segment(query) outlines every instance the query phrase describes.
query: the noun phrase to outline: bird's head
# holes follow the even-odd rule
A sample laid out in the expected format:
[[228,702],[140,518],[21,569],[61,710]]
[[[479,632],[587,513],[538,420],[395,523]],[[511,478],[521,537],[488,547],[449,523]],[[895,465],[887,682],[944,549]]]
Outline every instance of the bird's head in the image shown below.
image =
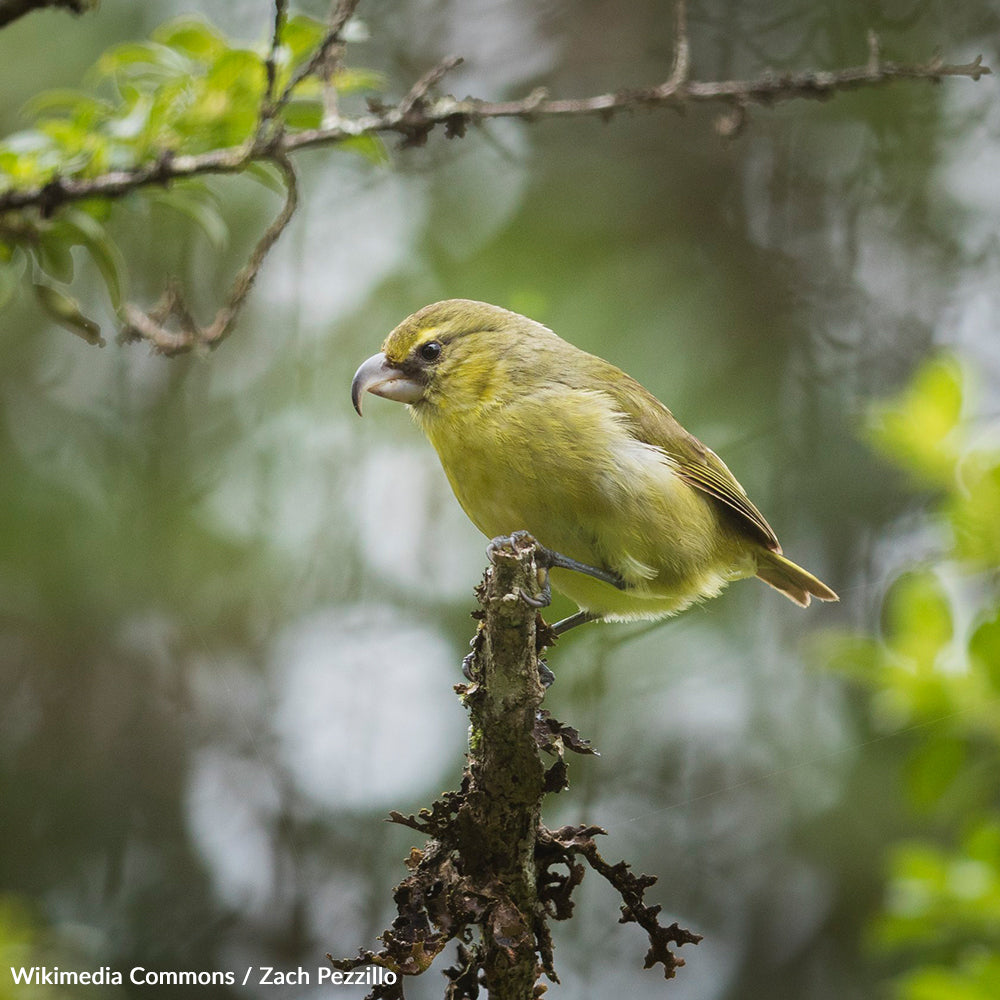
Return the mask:
[[515,370],[530,365],[531,348],[540,338],[558,340],[548,329],[522,316],[496,306],[471,300],[453,299],[428,305],[406,319],[385,339],[381,352],[366,360],[356,372],[352,385],[352,401],[360,416],[365,392],[426,409],[475,407],[510,388]]

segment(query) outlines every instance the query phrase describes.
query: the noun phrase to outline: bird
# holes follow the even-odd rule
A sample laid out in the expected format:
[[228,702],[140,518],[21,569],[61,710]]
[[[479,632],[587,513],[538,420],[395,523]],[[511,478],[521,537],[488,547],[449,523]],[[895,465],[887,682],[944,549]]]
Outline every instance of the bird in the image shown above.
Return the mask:
[[526,531],[541,545],[551,586],[577,604],[579,611],[553,626],[556,635],[589,621],[653,620],[675,615],[697,602],[716,596],[731,581],[755,576],[804,608],[812,600],[837,601],[838,595],[816,577],[784,556],[774,531],[722,460],[688,431],[654,395],[616,366],[567,342],[541,323],[492,304],[464,299],[451,299],[427,305],[401,322],[385,339],[381,351],[360,364],[352,381],[352,403],[360,416],[365,393],[404,403],[436,451],[457,500],[472,522],[490,539]]

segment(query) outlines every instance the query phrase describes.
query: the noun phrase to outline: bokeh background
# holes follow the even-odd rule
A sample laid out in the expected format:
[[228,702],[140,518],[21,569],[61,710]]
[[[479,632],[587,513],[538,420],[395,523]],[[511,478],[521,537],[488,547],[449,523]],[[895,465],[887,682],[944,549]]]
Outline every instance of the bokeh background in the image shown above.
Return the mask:
[[[382,166],[332,149],[301,154],[303,206],[263,271],[236,334],[211,357],[160,358],[141,346],[92,347],[46,320],[23,292],[0,315],[0,940],[4,964],[165,969],[296,967],[375,945],[416,834],[383,822],[390,809],[413,812],[458,782],[467,723],[452,688],[474,627],[472,589],[484,569],[484,541],[456,506],[432,451],[398,405],[371,399],[360,422],[348,399],[351,374],[405,315],[440,297],[477,297],[524,312],[636,375],[726,460],[776,528],[787,552],[839,590],[843,603],[802,610],[752,581],[664,626],[590,626],[559,642],[547,707],[595,742],[602,756],[571,761],[571,788],[548,804],[547,824],[600,823],[605,856],[661,877],[650,897],[703,938],[673,983],[641,968],[647,944],[637,927],[617,925],[617,899],[593,876],[582,886],[575,920],[556,928],[557,998],[620,995],[690,1000],[870,998],[898,987],[912,960],[874,931],[891,905],[891,845],[930,831],[944,843],[964,829],[962,797],[933,810],[958,767],[933,757],[958,743],[951,704],[910,713],[845,663],[845,635],[885,642],[886,593],[903,572],[935,564],[948,540],[936,492],[872,442],[872,406],[903,391],[928,358],[953,350],[969,393],[961,414],[981,440],[994,440],[1000,397],[1000,119],[996,77],[907,83],[753,112],[737,138],[719,135],[719,107],[531,124],[492,121],[451,142],[438,131],[422,149],[395,149]],[[515,97],[543,84],[556,96],[581,96],[665,79],[672,58],[669,2],[369,0],[346,62],[383,73],[391,97],[449,52],[466,57],[443,87],[459,96]],[[992,1],[883,3],[704,0],[690,10],[695,75],[704,79],[864,63],[871,28],[894,60],[996,61],[1000,9]],[[127,198],[109,223],[127,253],[132,298],[149,304],[174,274],[206,316],[281,200],[252,179],[209,182],[230,234],[207,232],[174,206]],[[0,128],[21,129],[20,107],[40,89],[78,85],[102,50],[192,9],[186,2],[108,0],[82,19],[39,12],[0,32]],[[213,0],[197,8],[226,33],[256,45],[268,37],[269,5],[262,0]],[[958,642],[975,624],[981,595],[954,566],[946,574]],[[114,327],[97,269],[81,255],[73,290],[96,318]],[[198,995],[306,997],[317,988],[199,989]],[[917,809],[906,774],[922,752],[932,807]],[[72,997],[72,988],[14,989],[0,968],[0,997]],[[434,970],[406,988],[412,998],[441,997],[445,981]],[[977,699],[987,733],[1000,712],[996,688]]]

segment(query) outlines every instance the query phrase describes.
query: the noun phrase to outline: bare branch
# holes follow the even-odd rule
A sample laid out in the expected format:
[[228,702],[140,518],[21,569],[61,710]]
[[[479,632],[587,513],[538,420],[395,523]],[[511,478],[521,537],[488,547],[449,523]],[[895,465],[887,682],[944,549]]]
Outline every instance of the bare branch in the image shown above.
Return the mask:
[[[199,175],[241,172],[253,160],[291,154],[304,148],[336,144],[359,136],[394,133],[411,138],[416,132],[425,135],[438,125],[446,126],[450,135],[460,134],[466,124],[501,118],[539,119],[596,116],[607,118],[618,112],[718,102],[727,106],[771,105],[800,98],[827,99],[840,92],[889,84],[901,80],[940,80],[945,77],[967,77],[975,81],[993,71],[979,57],[967,64],[945,64],[937,58],[928,63],[907,65],[870,59],[864,64],[835,71],[784,73],[767,72],[752,80],[698,81],[684,80],[686,58],[679,45],[671,77],[663,84],[575,99],[550,99],[544,90],[536,90],[523,99],[496,103],[473,98],[443,97],[431,102],[425,100],[427,91],[458,61],[452,56],[420,80],[398,104],[354,117],[338,117],[323,127],[284,134],[263,145],[232,147],[195,155],[169,156],[130,170],[112,171],[93,178],[59,178],[43,186],[10,190],[0,193],[0,212],[34,206],[48,213],[65,203],[93,197],[115,197],[146,186]],[[343,0],[340,17],[347,19],[357,0]],[[320,48],[327,52],[337,37],[333,29]],[[292,81],[278,100],[279,107],[294,85]]]
[[[824,99],[842,91],[885,84],[904,79],[928,79],[936,82],[946,76],[964,76],[975,80],[992,72],[978,57],[970,64],[951,65],[935,60],[927,64],[903,65],[885,62],[873,69],[869,64],[833,71],[776,74],[769,71],[750,81],[691,81],[680,85],[672,79],[659,86],[619,91],[582,99],[545,100],[527,105],[526,101],[490,102],[444,98],[427,108],[426,117],[435,125],[457,114],[476,121],[492,118],[515,117],[534,119],[545,117],[570,117],[595,114],[606,117],[618,111],[693,103],[730,102],[734,100],[769,105],[798,98]],[[299,134],[291,139],[295,146],[311,144]],[[388,121],[380,124],[378,131],[386,131],[393,127]]]
[[450,71],[455,68],[463,62],[462,57],[453,55],[447,57],[421,77],[397,106],[396,110],[404,118],[416,108],[423,103],[428,92]]
[[0,28],[4,27],[34,10],[56,7],[61,8],[77,15],[83,14],[95,6],[95,0],[0,0]]

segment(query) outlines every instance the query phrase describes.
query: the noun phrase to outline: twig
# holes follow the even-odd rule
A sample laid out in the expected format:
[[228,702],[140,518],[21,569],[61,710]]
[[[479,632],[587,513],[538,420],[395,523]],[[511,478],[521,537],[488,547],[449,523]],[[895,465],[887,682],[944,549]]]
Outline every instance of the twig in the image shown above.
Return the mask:
[[[424,120],[423,112],[426,106],[426,95],[449,71],[462,63],[462,58],[457,56],[448,56],[421,77],[394,110],[399,116],[398,130],[403,134],[403,146],[419,146],[425,143],[434,125]],[[453,120],[447,124],[447,133],[449,137],[464,132],[464,123],[458,125]]]
[[322,41],[308,62],[304,64],[294,73],[274,105],[277,112],[286,105],[296,87],[305,79],[315,73],[327,60],[333,49],[341,43],[341,33],[356,9],[360,0],[335,0],[335,6],[332,10],[328,30]]
[[413,86],[396,108],[397,113],[404,118],[421,105],[430,89],[434,86],[450,71],[455,68],[463,62],[462,57],[453,55],[447,57],[424,74]]
[[668,84],[675,92],[679,91],[687,81],[690,73],[690,46],[687,28],[686,0],[676,0],[675,13],[675,32],[673,64]]
[[265,63],[266,81],[265,97],[262,103],[262,118],[273,116],[276,79],[276,70],[277,56],[281,42],[281,38],[287,17],[287,0],[275,0],[275,14],[270,49]]

